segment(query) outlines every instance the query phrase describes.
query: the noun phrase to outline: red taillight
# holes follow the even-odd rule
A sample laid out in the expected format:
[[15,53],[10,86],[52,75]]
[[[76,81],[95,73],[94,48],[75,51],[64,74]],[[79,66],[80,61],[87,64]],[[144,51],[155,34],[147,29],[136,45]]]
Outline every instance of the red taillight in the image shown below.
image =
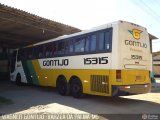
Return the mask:
[[116,70],[116,78],[119,83],[121,80],[121,70]]

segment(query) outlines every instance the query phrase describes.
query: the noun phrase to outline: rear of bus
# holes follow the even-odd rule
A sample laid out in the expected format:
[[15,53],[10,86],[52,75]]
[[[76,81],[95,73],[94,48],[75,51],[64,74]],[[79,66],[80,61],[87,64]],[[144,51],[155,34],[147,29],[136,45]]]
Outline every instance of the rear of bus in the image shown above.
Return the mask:
[[121,84],[117,85],[113,85],[112,88],[112,96],[121,95],[137,94],[141,94],[150,92],[151,88],[150,72],[152,67],[152,57],[150,44],[149,35],[146,29],[146,28],[143,27],[132,23],[120,21],[118,25],[118,43],[117,41],[118,47],[118,54],[117,58],[118,58],[117,64],[118,62],[118,67],[116,71],[116,79],[118,84],[118,82]]

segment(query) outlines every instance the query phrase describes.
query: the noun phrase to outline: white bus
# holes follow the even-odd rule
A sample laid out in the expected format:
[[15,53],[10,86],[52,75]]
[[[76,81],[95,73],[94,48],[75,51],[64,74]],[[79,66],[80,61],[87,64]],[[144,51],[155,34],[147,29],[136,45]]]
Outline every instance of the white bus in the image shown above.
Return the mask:
[[22,83],[26,83],[43,86],[49,86],[56,87],[58,91],[61,95],[68,95],[69,93],[74,97],[78,98],[85,94],[97,95],[106,96],[114,96],[135,94],[148,93],[151,89],[150,73],[152,66],[151,42],[149,39],[149,35],[147,31],[144,27],[129,22],[123,21],[119,21],[111,23],[88,30],[69,35],[65,35],[60,37],[35,44],[21,48],[17,49],[13,54],[11,65],[11,74],[10,72],[11,81],[14,81],[18,84]]

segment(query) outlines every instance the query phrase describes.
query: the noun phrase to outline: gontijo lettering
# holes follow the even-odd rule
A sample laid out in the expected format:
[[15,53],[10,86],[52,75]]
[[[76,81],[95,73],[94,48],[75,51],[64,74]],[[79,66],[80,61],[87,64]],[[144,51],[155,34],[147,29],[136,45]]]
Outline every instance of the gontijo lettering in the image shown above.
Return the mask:
[[57,60],[44,60],[43,62],[43,66],[68,66],[69,62],[69,60],[68,59],[64,59],[60,60],[56,59]]
[[135,41],[129,40],[125,40],[125,45],[135,46],[138,47],[147,48],[147,44],[145,43],[143,43]]

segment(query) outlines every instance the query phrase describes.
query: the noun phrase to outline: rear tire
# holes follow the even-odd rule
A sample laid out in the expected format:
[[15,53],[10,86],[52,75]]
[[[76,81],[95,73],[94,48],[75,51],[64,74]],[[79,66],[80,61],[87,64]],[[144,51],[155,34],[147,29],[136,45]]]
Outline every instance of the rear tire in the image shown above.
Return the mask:
[[83,95],[83,89],[81,81],[77,78],[74,78],[71,83],[71,94],[74,98],[78,98],[83,97],[84,93]]
[[64,96],[69,94],[69,86],[66,79],[64,77],[60,77],[60,79],[59,77],[56,85],[58,91],[60,95]]
[[21,84],[21,75],[18,73],[16,77],[16,85],[20,86]]

